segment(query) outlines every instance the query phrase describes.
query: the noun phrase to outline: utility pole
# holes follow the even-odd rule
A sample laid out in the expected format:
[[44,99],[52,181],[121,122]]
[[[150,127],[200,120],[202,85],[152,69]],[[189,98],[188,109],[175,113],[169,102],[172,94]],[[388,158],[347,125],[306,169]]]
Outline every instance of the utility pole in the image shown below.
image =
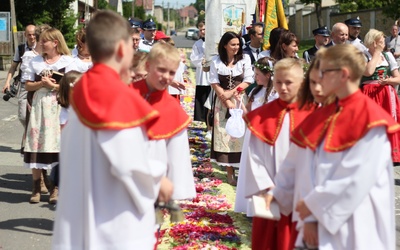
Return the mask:
[[132,17],[136,16],[134,15],[135,5],[135,0],[132,0],[132,10],[131,17]]
[[167,14],[167,36],[171,35],[170,34],[170,7],[169,3],[170,4],[168,0],[167,7],[168,7]]
[[14,52],[17,51],[18,47],[18,40],[17,33],[16,18],[15,9],[14,0],[10,0],[11,16],[11,24],[13,36],[14,50]]

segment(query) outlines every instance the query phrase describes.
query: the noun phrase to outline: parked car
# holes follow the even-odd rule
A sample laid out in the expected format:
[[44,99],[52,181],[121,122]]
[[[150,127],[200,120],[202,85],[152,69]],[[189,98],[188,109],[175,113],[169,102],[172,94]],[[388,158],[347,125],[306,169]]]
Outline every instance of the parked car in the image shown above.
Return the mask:
[[192,39],[193,35],[196,30],[199,30],[196,28],[188,28],[188,31],[187,29],[185,37],[188,39]]
[[199,31],[198,29],[193,33],[192,38],[194,40],[198,40],[200,38]]

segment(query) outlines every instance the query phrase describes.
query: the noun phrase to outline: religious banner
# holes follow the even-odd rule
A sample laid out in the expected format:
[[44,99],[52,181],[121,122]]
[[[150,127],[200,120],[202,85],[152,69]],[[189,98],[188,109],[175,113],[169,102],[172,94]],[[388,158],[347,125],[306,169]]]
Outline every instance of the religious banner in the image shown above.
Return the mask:
[[257,0],[206,0],[205,4],[206,18],[205,22],[206,24],[205,47],[205,55],[206,61],[210,61],[212,56],[218,54],[217,49],[219,40],[225,32],[230,31],[241,33],[243,25],[247,26],[251,25],[253,18],[252,14],[254,14],[256,8]]
[[[269,38],[271,30],[277,27],[281,27],[287,29],[288,29],[288,25],[286,19],[283,6],[282,0],[266,0],[267,2],[265,15],[264,28],[264,35],[263,50],[265,50],[269,49]],[[264,0],[259,0],[262,1],[266,1]]]

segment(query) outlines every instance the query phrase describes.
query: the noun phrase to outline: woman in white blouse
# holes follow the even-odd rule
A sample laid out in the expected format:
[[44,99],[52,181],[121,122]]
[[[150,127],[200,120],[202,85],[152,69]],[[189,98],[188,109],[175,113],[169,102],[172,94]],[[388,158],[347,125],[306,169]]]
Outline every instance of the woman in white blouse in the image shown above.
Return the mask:
[[234,138],[227,134],[225,128],[227,120],[229,117],[229,109],[236,108],[237,104],[234,95],[239,88],[245,90],[253,81],[253,73],[250,56],[243,54],[242,43],[239,35],[233,32],[226,32],[222,37],[218,46],[218,51],[219,55],[214,57],[211,62],[209,76],[211,86],[215,92],[214,102],[215,102],[213,113],[214,113],[214,125],[212,133],[211,152],[211,159],[215,161],[220,165],[226,167],[227,173],[228,183],[236,186],[236,182],[233,167],[239,167],[243,138]]
[[[33,188],[32,195],[30,199],[31,204],[40,202],[40,177],[43,170],[48,170],[58,164],[58,155],[60,148],[60,124],[59,120],[60,108],[57,101],[57,92],[59,87],[55,79],[53,71],[64,73],[68,71],[73,59],[69,56],[70,52],[60,31],[54,28],[51,28],[41,32],[39,46],[41,46],[42,54],[33,58],[30,64],[29,71],[31,72],[26,81],[26,90],[33,94],[30,101],[28,94],[28,101],[31,105],[29,120],[27,125],[25,149],[24,150],[24,165],[28,168],[32,169],[33,183]],[[58,187],[51,187],[49,203],[56,203],[57,199]]]

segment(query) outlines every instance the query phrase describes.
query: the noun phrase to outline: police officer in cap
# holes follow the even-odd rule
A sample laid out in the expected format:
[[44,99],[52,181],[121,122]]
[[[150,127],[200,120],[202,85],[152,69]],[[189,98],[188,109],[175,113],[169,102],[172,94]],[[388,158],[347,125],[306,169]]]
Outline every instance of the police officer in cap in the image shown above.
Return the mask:
[[364,45],[359,37],[360,37],[360,32],[362,25],[361,20],[360,22],[359,17],[355,18],[351,18],[346,20],[345,23],[348,27],[349,31],[349,38],[347,42],[347,43],[352,44],[356,47],[361,51],[363,52],[367,50],[367,49]]
[[143,51],[148,52],[151,50],[153,43],[154,45],[154,40],[156,32],[156,26],[155,22],[151,19],[149,19],[144,22],[143,21],[142,28],[144,37],[143,38],[140,42],[139,47],[139,51]]
[[318,49],[325,46],[329,43],[330,39],[329,40],[330,34],[329,30],[326,26],[322,26],[312,31],[314,36],[315,42],[315,46],[303,52],[303,58],[307,61],[305,62],[309,63],[313,60]]

